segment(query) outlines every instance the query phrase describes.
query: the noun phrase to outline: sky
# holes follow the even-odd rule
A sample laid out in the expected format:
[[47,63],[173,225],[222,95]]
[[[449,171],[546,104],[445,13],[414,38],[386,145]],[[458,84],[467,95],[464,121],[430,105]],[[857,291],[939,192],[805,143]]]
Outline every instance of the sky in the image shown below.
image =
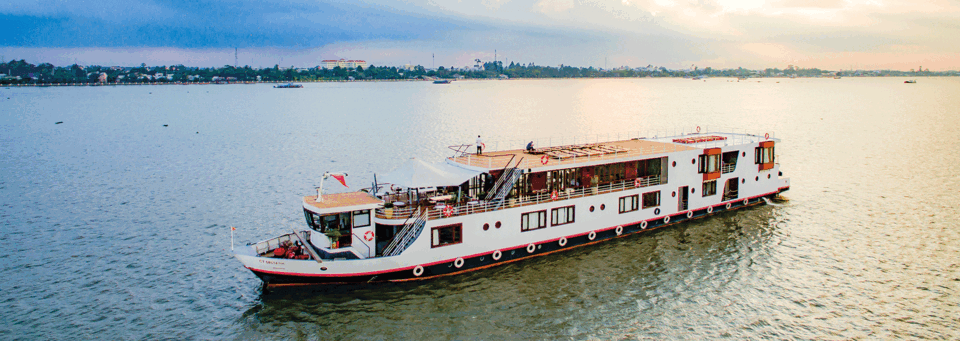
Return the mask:
[[253,0],[21,0],[0,2],[0,54],[4,60],[21,59],[37,63],[119,66],[150,65],[224,66],[237,63],[254,67],[312,67],[327,59],[359,59],[378,66],[422,65],[429,68],[473,65],[475,60],[607,68],[655,65],[676,69],[695,67],[763,69],[794,66],[830,70],[909,70],[921,67],[935,71],[960,70],[960,1],[852,0],[422,0],[285,1]]

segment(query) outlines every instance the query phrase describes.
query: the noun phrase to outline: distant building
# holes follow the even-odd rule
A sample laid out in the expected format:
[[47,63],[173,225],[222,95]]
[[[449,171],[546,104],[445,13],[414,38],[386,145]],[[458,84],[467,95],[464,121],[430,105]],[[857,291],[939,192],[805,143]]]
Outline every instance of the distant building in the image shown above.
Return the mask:
[[355,69],[355,68],[360,67],[366,68],[368,65],[366,61],[362,60],[350,60],[341,59],[337,60],[322,60],[320,67],[327,69],[332,69],[336,67]]

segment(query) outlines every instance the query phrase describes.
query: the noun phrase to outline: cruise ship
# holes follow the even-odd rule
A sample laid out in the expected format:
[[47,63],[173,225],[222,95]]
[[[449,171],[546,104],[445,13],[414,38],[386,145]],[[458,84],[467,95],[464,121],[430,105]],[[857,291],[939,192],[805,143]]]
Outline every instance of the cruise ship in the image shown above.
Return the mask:
[[[630,136],[559,143],[538,148],[484,151],[478,155],[473,145],[450,146],[452,156],[433,162],[412,158],[387,174],[375,175],[371,187],[355,192],[324,194],[322,181],[315,195],[303,196],[302,207],[306,224],[304,229],[236,248],[233,255],[262,281],[265,287],[320,284],[384,282],[418,280],[454,275],[597,243],[750,206],[762,205],[790,188],[789,178],[783,178],[774,148],[780,141],[769,133],[709,132],[697,128],[667,136]],[[327,173],[322,178],[345,182],[346,173]]]

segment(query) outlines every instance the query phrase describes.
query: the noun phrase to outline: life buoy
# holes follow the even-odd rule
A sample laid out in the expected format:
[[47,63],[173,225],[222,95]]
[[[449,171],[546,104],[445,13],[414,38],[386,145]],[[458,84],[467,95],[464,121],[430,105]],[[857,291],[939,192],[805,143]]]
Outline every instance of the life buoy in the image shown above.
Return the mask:
[[766,138],[764,139],[769,139],[769,133],[765,133],[764,137]]
[[636,178],[634,182],[635,187],[640,188],[638,187],[642,187],[642,182],[641,178]]
[[728,210],[730,209],[732,205],[730,204],[732,203],[728,203],[725,205],[725,209]]
[[367,241],[371,241],[373,240],[375,235],[374,234],[372,231],[368,231],[364,233],[364,239]]
[[743,201],[743,205],[745,206],[749,204],[749,199],[744,199]]
[[533,254],[536,249],[536,245],[532,244],[528,244],[528,247],[527,245],[526,250],[527,252]]
[[483,151],[487,150],[486,149],[485,143],[482,143],[481,141],[481,150]]
[[693,214],[693,212],[692,211],[688,211],[686,214],[686,216],[688,219],[692,218]]
[[696,130],[698,134],[701,130],[700,126],[697,126],[696,129]]
[[454,266],[457,268],[461,268],[464,264],[464,262],[463,258],[457,258],[454,262]]
[[443,211],[443,215],[446,217],[449,217],[453,215],[453,210],[451,206],[446,206]]
[[707,212],[708,214],[713,212],[713,208],[712,206],[707,208]]
[[497,250],[495,250],[492,255],[492,257],[495,261],[500,259],[502,255],[501,251]]
[[663,220],[663,223],[666,224],[670,222],[670,216],[665,216]]
[[595,231],[591,231],[590,233],[589,231],[588,238],[590,240],[594,240],[596,238],[596,234]]
[[549,160],[549,156],[545,155],[541,157],[541,163],[544,165],[548,164]]
[[558,243],[561,247],[566,245],[567,243],[567,239],[565,237],[561,237],[558,242]]
[[642,221],[640,224],[641,229],[646,229],[648,225],[647,221]]
[[551,200],[556,200],[558,199],[558,195],[557,191],[553,191],[551,194]]
[[622,235],[623,231],[623,227],[621,226],[617,226],[615,231],[616,231],[617,236],[618,235]]
[[413,270],[413,274],[418,277],[422,275],[424,271],[424,269],[422,266],[418,265]]

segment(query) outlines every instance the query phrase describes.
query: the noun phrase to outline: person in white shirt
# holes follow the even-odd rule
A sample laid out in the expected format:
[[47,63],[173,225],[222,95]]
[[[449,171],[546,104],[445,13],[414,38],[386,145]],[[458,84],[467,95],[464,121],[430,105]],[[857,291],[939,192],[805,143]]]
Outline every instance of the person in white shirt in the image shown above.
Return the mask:
[[477,154],[476,152],[477,155],[481,155],[482,153],[482,149],[483,143],[481,138],[479,134],[476,141]]

